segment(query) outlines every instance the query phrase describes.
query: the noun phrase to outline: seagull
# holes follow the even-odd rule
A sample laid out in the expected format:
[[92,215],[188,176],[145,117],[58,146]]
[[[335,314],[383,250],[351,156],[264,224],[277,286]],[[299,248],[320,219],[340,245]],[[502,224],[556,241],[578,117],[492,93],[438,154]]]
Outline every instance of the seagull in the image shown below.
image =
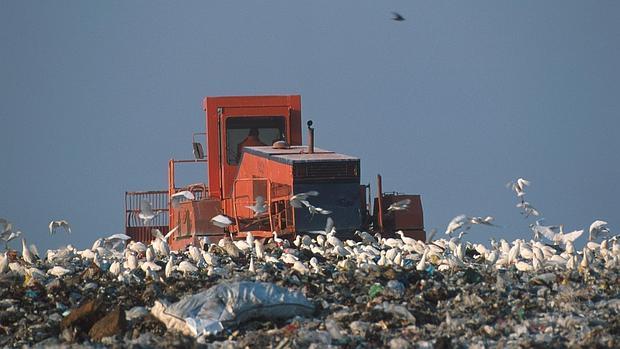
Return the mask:
[[403,231],[401,230],[400,230],[395,233],[399,235],[400,235],[401,239],[405,244],[410,245],[414,245],[416,244],[416,240],[412,238],[405,236]]
[[56,231],[57,228],[63,228],[67,233],[71,233],[71,229],[68,222],[65,220],[52,220],[49,224],[49,231],[50,235],[53,235]]
[[226,228],[230,226],[233,222],[230,218],[224,215],[220,214],[216,216],[215,216],[210,220],[212,224],[218,227],[222,228]]
[[256,239],[255,241],[254,239],[254,248],[257,258],[261,260],[264,258],[264,246],[262,242],[260,240]]
[[309,203],[308,201],[304,200],[300,202],[307,206],[311,216],[314,216],[314,214],[319,213],[324,215],[328,215],[332,213],[332,211],[317,207]]
[[392,203],[387,209],[388,212],[399,211],[405,210],[408,209],[411,202],[411,199],[405,199]]
[[308,202],[307,199],[311,196],[315,197],[319,195],[318,191],[313,190],[306,192],[298,193],[292,196],[289,200],[292,207],[299,208],[303,207],[304,201]]
[[152,220],[156,217],[158,213],[154,213],[151,203],[145,200],[142,200],[140,204],[140,210],[139,215],[138,213],[139,218],[143,220],[144,225],[149,225]]
[[465,229],[469,229],[468,222],[468,218],[466,215],[462,214],[453,218],[449,223],[447,228],[445,232],[446,235],[450,235],[453,233],[457,230],[464,228]]
[[470,224],[479,225],[484,225],[497,227],[498,226],[492,223],[494,221],[494,217],[490,216],[485,216],[487,217],[469,217],[469,222]]
[[184,273],[185,276],[188,273],[190,273],[198,271],[198,268],[191,263],[187,261],[183,261],[178,265],[177,270],[178,270]]
[[516,192],[517,196],[517,197],[522,198],[525,194],[524,190],[526,186],[527,186],[531,185],[529,181],[523,178],[519,178],[514,182],[509,182],[507,185],[508,188],[510,188]]
[[193,193],[189,191],[185,190],[176,193],[172,195],[171,196],[170,198],[172,207],[177,208],[178,208],[182,199],[191,200],[195,200],[195,197]]
[[589,230],[589,241],[595,240],[596,239],[601,235],[605,234],[605,235],[610,233],[610,231],[608,227],[607,226],[608,222],[600,220],[596,220],[590,225]]
[[8,243],[21,235],[21,231],[12,231],[12,227],[9,227],[7,231],[6,229],[3,233],[0,234],[0,239],[4,240],[5,242],[5,249],[8,249]]
[[530,227],[534,234],[534,239],[536,240],[540,240],[541,236],[541,235],[546,237],[551,240],[552,240],[556,233],[555,233],[554,229],[558,229],[560,227],[556,226],[544,226],[540,223],[544,220],[542,219],[535,221],[535,224],[531,224]]
[[265,201],[264,197],[259,195],[255,199],[255,204],[252,206],[248,205],[244,207],[251,209],[254,213],[254,217],[256,217],[266,212],[267,212],[267,205]]
[[402,15],[396,12],[392,12],[392,20],[397,21],[404,21],[405,19]]
[[520,214],[524,214],[526,218],[530,216],[539,216],[540,214],[530,203],[526,201],[522,201],[516,205],[516,207],[521,208],[523,212]]
[[9,268],[9,259],[6,251],[2,255],[0,255],[0,274],[2,274],[8,272]]
[[566,245],[568,241],[573,242],[583,234],[584,230],[576,230],[572,232],[568,233],[563,233],[563,225],[560,225],[560,231],[557,233],[553,232],[553,230],[549,229],[543,229],[539,232],[548,239],[552,241],[557,245],[558,244]]
[[256,267],[255,269],[254,259],[252,255],[250,261],[249,265],[248,270],[253,273],[256,273]]
[[33,264],[38,257],[38,252],[35,245],[34,244],[29,247],[26,245],[26,241],[23,237],[22,240],[22,256],[25,262],[29,264]]

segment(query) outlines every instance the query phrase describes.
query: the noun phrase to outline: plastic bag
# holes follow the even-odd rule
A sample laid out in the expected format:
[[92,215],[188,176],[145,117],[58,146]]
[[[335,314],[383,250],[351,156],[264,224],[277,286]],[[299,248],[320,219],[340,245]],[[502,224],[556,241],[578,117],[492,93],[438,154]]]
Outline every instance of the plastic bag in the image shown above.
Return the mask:
[[270,283],[250,282],[233,282],[219,284],[199,293],[184,297],[176,303],[168,304],[164,301],[156,301],[151,313],[166,325],[169,330],[176,330],[184,334],[196,337],[215,334],[230,326],[234,326],[254,318],[279,319],[309,315],[314,312],[314,306],[301,292],[291,291]]

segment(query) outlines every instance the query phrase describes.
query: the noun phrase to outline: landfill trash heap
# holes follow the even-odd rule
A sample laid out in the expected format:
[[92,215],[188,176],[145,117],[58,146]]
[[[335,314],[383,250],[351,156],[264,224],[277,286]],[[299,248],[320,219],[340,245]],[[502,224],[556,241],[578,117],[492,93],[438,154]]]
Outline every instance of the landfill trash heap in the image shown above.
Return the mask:
[[[109,346],[134,347],[291,347],[296,348],[338,346],[357,348],[507,347],[620,347],[619,244],[615,238],[598,243],[589,242],[582,250],[568,249],[535,241],[502,241],[490,246],[475,244],[456,238],[426,242],[410,239],[384,238],[366,235],[362,241],[342,241],[332,234],[299,237],[292,244],[287,241],[259,240],[253,245],[224,239],[218,244],[172,252],[155,239],[151,245],[136,243],[108,245],[102,238],[91,249],[77,250],[71,246],[47,252],[44,257],[29,263],[15,250],[0,255],[0,347],[48,347],[78,344],[87,347]],[[162,317],[166,309],[168,316],[176,316],[176,327]]]

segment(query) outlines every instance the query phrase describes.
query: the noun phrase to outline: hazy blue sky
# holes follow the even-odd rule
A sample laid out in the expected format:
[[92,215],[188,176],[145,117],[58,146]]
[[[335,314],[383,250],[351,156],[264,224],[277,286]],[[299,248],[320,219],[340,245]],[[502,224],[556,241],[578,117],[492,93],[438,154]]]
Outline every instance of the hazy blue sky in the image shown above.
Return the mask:
[[[457,214],[494,215],[501,229],[476,228],[468,238],[485,242],[489,237],[530,238],[528,223],[518,212],[515,195],[503,186],[519,175],[533,181],[526,198],[541,211],[549,224],[565,224],[567,230],[587,228],[594,219],[607,219],[613,232],[620,232],[620,137],[620,1],[354,1],[220,1],[173,2],[165,1],[3,1],[0,12],[0,217],[11,219],[30,241],[35,239],[41,249],[72,243],[85,248],[97,237],[123,231],[124,191],[165,188],[167,159],[191,157],[191,133],[204,130],[203,97],[211,95],[302,94],[303,120],[315,120],[318,146],[362,158],[363,183],[373,182],[377,172],[383,174],[385,190],[422,194],[427,229],[437,227],[443,232],[449,220]],[[52,218],[70,220],[75,234],[48,237],[47,225]],[[402,23],[390,20],[393,9],[408,19]]]

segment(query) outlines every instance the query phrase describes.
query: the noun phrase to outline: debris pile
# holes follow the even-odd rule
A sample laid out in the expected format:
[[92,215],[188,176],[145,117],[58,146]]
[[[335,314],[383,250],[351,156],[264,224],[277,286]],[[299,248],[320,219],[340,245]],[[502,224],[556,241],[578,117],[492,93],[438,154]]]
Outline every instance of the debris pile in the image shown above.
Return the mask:
[[[497,347],[620,347],[620,247],[616,237],[599,243],[590,242],[579,252],[569,243],[565,247],[546,245],[536,241],[501,241],[489,247],[455,238],[423,242],[405,238],[385,238],[359,232],[360,241],[342,241],[331,232],[326,235],[300,236],[291,243],[278,239],[239,241],[222,240],[205,248],[191,246],[185,251],[170,251],[165,240],[157,236],[150,245],[132,242],[126,245],[124,237],[99,239],[92,248],[80,251],[69,246],[26,261],[20,253],[0,253],[0,347],[44,347],[68,344],[80,344],[86,347],[106,345],[127,347],[202,346],[217,348],[258,347],[324,347],[333,346],[370,348]],[[180,331],[162,321],[161,314],[177,303],[191,309],[193,318],[182,312],[168,314],[187,324],[193,321],[194,331]],[[200,332],[198,325],[205,315],[218,316],[217,330]],[[291,296],[299,306],[286,309],[286,315],[268,308],[274,305],[291,304]],[[219,313],[214,315],[212,305],[217,303]],[[266,288],[274,298],[264,298]]]

